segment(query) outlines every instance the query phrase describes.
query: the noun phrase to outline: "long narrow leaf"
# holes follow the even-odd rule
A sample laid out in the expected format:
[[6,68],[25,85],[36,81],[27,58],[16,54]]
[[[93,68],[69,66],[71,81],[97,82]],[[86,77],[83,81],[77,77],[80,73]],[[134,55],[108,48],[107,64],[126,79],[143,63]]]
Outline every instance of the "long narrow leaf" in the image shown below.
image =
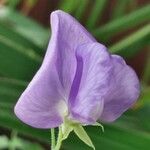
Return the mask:
[[34,43],[36,45],[42,48],[47,44],[49,35],[49,31],[43,27],[38,24],[34,21],[20,14],[14,10],[10,9],[9,9],[6,7],[1,7],[0,10],[0,22],[2,22],[7,26],[8,26],[13,29],[13,30],[18,32],[18,33]]
[[8,3],[10,8],[16,8],[16,7],[20,2],[22,0],[9,0]]
[[122,1],[117,1],[116,5],[113,9],[112,15],[112,19],[120,18],[121,17],[125,14],[127,9],[126,10],[127,7],[127,5],[128,7],[130,3],[134,3],[132,2],[136,0],[122,0],[124,1],[120,0]]
[[27,85],[27,83],[26,82],[12,79],[4,78],[5,77],[0,77],[0,103],[10,104],[14,104],[17,100]]
[[128,47],[134,44],[136,45],[136,43],[140,41],[142,39],[150,34],[150,25],[148,25],[150,24],[146,25],[142,28],[136,32],[130,35],[124,39],[114,45],[110,47],[110,51],[113,53],[117,53],[121,54],[125,49],[126,51]]
[[101,27],[94,30],[93,33],[96,37],[102,41],[105,41],[111,38],[112,36],[113,35],[119,32],[121,32],[128,29],[136,26],[143,23],[144,22],[149,20],[150,18],[150,5],[146,5],[148,6],[145,6],[131,13],[130,14],[123,17],[110,22],[107,24]]
[[89,1],[90,0],[82,0],[81,2],[80,0],[80,5],[78,5],[78,7],[76,11],[75,16],[78,20],[82,20],[81,19],[83,16],[83,14]]
[[149,51],[147,58],[147,60],[143,74],[142,81],[146,84],[148,84],[150,80],[150,53]]
[[[33,51],[29,49],[25,49],[20,45],[16,45],[18,44],[14,43],[8,39],[0,35],[0,61],[1,59],[0,68],[0,74],[2,74],[4,76],[18,79],[22,79],[27,81],[27,80],[31,79],[31,78],[36,71],[39,66],[40,62],[40,57]],[[8,68],[10,69],[5,69]]]
[[64,11],[70,13],[74,12],[74,10],[78,8],[80,1],[81,0],[65,0],[61,1],[59,8]]
[[0,22],[0,35],[5,37],[17,45],[20,45],[26,49],[32,49],[36,52],[35,53],[41,54],[39,55],[42,55],[44,51],[32,42],[27,39],[23,36],[22,36],[18,33],[8,26],[4,25],[3,22]]
[[97,0],[94,2],[94,6],[93,7],[90,15],[87,22],[87,27],[90,29],[94,27],[96,23],[96,21],[101,19],[102,13],[104,9],[107,2],[107,0]]

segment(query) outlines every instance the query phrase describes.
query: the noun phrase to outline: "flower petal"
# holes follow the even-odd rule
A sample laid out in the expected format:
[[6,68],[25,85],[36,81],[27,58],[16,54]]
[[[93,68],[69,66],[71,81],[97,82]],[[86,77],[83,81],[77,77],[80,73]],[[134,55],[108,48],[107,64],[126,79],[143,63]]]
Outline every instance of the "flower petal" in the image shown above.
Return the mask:
[[56,36],[52,42],[56,44],[55,48],[57,52],[57,66],[56,66],[58,71],[59,79],[61,83],[64,90],[65,96],[67,100],[68,98],[68,97],[73,79],[75,74],[76,68],[76,62],[75,51],[78,46],[82,44],[91,42],[96,40],[86,31],[86,30],[84,27],[71,16],[63,11],[58,10],[54,12],[53,12],[51,16],[52,23],[52,27],[55,28],[53,35]]
[[75,50],[78,45],[89,42],[95,41],[86,31],[82,26],[69,15],[61,11],[56,11],[51,14],[52,35],[45,57],[42,65],[37,73],[27,88],[21,96],[15,107],[15,112],[18,117],[24,122],[34,127],[41,128],[50,128],[59,126],[63,121],[63,117],[66,110],[67,112],[66,100],[68,97],[74,75],[75,74],[76,66]]
[[15,113],[20,120],[27,124],[37,128],[50,128],[59,126],[63,121],[62,116],[63,118],[63,114],[65,114],[66,106],[61,96],[59,83],[58,76],[55,69],[50,64],[49,68],[45,68],[45,66],[42,66],[31,82],[27,88],[21,96],[15,107]]
[[100,120],[106,122],[110,122],[115,120],[124,112],[130,107],[134,104],[138,97],[139,97],[140,89],[139,81],[136,74],[132,68],[127,65],[126,64],[122,57],[116,55],[112,55],[112,71],[110,85],[108,93],[105,95],[104,100],[104,109],[102,114],[100,118]]
[[75,77],[72,86],[70,94],[69,103],[70,107],[71,117],[80,122],[87,124],[91,124],[95,123],[98,118],[99,118],[101,114],[103,109],[103,105],[104,101],[103,96],[107,93],[108,85],[110,74],[111,69],[110,64],[110,56],[106,48],[102,45],[98,43],[92,43],[90,44],[85,44],[77,48],[77,52],[76,56],[77,60],[77,68]]

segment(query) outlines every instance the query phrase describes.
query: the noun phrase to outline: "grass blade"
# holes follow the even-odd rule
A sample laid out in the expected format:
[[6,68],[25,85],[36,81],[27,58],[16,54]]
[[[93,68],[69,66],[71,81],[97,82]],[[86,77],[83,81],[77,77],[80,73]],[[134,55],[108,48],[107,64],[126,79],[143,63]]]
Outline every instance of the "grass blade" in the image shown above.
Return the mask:
[[81,19],[83,16],[83,14],[89,1],[90,0],[82,0],[81,2],[80,0],[80,5],[78,5],[77,12],[76,10],[75,17],[78,19],[76,20],[81,20]]
[[109,39],[115,34],[119,32],[121,32],[130,28],[131,30],[131,28],[143,23],[144,22],[149,20],[150,18],[150,5],[146,5],[148,6],[145,6],[131,13],[130,14],[123,17],[110,22],[107,24],[101,27],[94,30],[93,33],[98,39],[101,39],[101,41],[105,41]]
[[96,25],[96,22],[98,19],[99,21],[102,15],[102,13],[104,9],[107,2],[107,0],[96,0],[94,4],[93,8],[87,22],[87,26],[90,30],[91,29]]
[[38,24],[34,21],[20,14],[14,10],[10,9],[6,7],[1,7],[0,10],[0,22],[4,24],[4,25],[9,27],[24,37],[30,41],[34,42],[33,43],[41,48],[45,47],[46,43],[47,45],[49,35],[49,31],[40,25]]
[[16,8],[16,6],[22,1],[20,0],[9,0],[8,3],[9,7],[12,8]]
[[79,2],[81,1],[78,0],[63,0],[60,4],[59,8],[64,11],[70,13],[74,12],[77,7],[79,6]]
[[14,104],[21,94],[27,85],[27,83],[23,81],[11,79],[10,78],[8,79],[9,78],[0,77],[0,104],[4,103],[9,105],[10,103],[11,105]]
[[150,53],[149,51],[147,58],[147,60],[145,68],[143,74],[142,81],[146,84],[148,84],[150,80]]
[[129,3],[130,5],[137,2],[134,0],[125,0],[123,1],[117,1],[116,5],[113,10],[112,15],[112,19],[116,19],[121,17],[125,14],[127,9],[126,9],[128,5],[129,7]]
[[12,41],[10,42],[17,44],[15,45],[19,45],[23,47],[25,48],[23,49],[32,49],[36,52],[35,53],[41,54],[39,55],[42,55],[44,51],[36,45],[30,41],[19,34],[13,30],[2,23],[0,21],[0,32],[1,36],[2,36],[10,40]]
[[[0,74],[7,77],[18,79],[26,80],[31,80],[31,78],[35,73],[39,67],[40,61],[40,60],[39,56],[35,54],[35,52],[29,49],[23,49],[25,48],[20,45],[16,45],[18,44],[14,43],[8,39],[0,35],[0,61],[1,59],[0,68]],[[5,69],[8,68],[10,69]]]
[[150,34],[150,24],[146,25],[139,30],[134,33],[133,33],[124,39],[119,42],[115,44],[109,48],[112,53],[117,53],[121,54],[126,48],[126,51],[128,47],[134,44],[134,45],[142,39]]

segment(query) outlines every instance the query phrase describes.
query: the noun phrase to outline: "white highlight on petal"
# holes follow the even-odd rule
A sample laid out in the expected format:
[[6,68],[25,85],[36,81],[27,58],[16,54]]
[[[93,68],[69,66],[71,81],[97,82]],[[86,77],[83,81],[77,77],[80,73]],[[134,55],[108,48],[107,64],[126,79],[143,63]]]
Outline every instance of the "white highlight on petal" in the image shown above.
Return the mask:
[[66,118],[64,117],[67,116],[68,112],[68,108],[66,102],[64,100],[60,100],[57,106],[57,109],[59,113],[62,117],[62,118]]

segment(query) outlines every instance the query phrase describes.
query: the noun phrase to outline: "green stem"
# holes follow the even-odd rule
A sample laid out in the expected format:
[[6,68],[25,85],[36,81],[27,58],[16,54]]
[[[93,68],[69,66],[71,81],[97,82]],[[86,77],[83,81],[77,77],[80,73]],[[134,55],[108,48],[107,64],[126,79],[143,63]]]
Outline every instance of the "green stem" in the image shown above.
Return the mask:
[[59,130],[57,142],[56,146],[54,150],[60,150],[63,139],[62,129],[63,128],[59,127]]
[[51,150],[54,150],[55,146],[55,129],[53,128],[51,128]]

